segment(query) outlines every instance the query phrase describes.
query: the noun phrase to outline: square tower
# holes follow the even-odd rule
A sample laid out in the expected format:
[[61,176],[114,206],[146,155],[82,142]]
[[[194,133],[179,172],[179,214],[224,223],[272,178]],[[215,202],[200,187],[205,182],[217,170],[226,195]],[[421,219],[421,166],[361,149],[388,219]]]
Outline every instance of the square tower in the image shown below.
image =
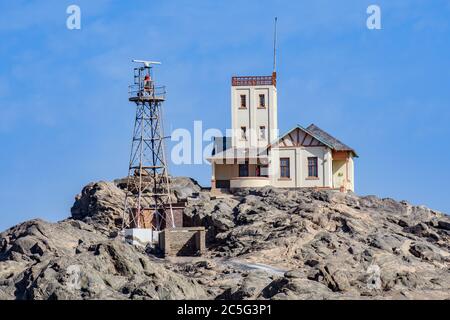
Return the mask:
[[278,137],[277,106],[276,74],[274,71],[271,76],[242,76],[232,77],[231,86],[231,104],[232,126],[232,147],[240,149],[259,148],[264,148]]

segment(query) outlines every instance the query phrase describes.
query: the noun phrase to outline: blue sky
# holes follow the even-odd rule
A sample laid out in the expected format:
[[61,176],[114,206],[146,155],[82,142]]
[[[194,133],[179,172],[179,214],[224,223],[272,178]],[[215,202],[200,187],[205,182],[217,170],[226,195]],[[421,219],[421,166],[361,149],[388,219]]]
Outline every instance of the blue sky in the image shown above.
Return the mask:
[[[137,1],[100,0],[90,1],[25,1],[0,1],[0,230],[27,219],[38,217],[53,221],[68,217],[76,194],[90,181],[109,180],[126,175],[134,114],[133,106],[127,102],[127,86],[132,79],[132,58],[161,60],[164,64],[157,69],[159,81],[166,85],[169,93],[165,111],[167,129],[184,128],[193,130],[193,120],[202,120],[204,128],[218,128],[224,131],[230,124],[229,84],[231,75],[253,75],[270,74],[272,66],[272,33],[273,17],[278,16],[279,43],[278,64],[279,125],[281,133],[297,124],[317,124],[357,150],[360,156],[356,163],[356,191],[360,194],[374,194],[425,205],[449,213],[450,149],[450,2],[445,0],[345,1]],[[191,176],[209,186],[210,170],[209,165],[171,166],[173,175]],[[71,4],[80,5],[82,13],[82,30],[68,30],[66,8]],[[368,30],[366,8],[371,4],[380,5],[382,13],[382,30]]]

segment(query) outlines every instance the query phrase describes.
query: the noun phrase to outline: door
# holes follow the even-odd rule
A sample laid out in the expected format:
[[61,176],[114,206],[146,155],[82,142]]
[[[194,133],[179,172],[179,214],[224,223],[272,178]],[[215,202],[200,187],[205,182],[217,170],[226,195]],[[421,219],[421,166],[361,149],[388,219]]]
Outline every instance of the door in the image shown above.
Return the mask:
[[333,176],[333,188],[336,188],[345,187],[345,175],[346,161],[344,160],[333,160],[332,162]]
[[230,180],[216,180],[216,188],[221,189],[229,189],[230,187]]

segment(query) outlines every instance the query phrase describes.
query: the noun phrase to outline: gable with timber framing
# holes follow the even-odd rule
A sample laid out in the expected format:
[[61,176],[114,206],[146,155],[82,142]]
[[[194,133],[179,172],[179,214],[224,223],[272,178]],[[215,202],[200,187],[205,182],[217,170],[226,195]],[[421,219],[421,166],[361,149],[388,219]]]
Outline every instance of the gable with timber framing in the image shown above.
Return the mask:
[[328,146],[316,138],[306,130],[300,127],[296,127],[286,134],[280,138],[274,143],[273,142],[272,147],[286,148],[305,147]]

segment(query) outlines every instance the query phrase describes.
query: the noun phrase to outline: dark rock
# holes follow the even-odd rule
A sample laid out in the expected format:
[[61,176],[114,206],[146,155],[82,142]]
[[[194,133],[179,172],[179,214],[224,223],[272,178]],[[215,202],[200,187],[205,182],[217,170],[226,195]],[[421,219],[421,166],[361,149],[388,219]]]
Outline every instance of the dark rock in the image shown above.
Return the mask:
[[261,291],[260,298],[281,300],[293,299],[304,300],[309,300],[328,299],[332,296],[332,292],[324,285],[320,283],[306,279],[291,278],[287,278],[280,278],[273,281]]
[[217,264],[214,261],[210,260],[202,260],[204,261],[200,261],[196,263],[195,262],[195,267],[198,268],[204,268],[208,270],[211,270],[217,268]]
[[227,289],[215,299],[219,300],[234,300],[255,299],[261,292],[271,281],[267,274],[263,272],[256,271],[246,276],[237,286]]
[[310,259],[311,260],[306,260],[305,263],[305,265],[312,267],[314,267],[318,265],[319,263],[319,261],[318,260]]
[[439,220],[438,223],[438,227],[445,230],[450,230],[450,221]]
[[40,244],[38,243],[36,243],[32,248],[31,246],[30,252],[33,254],[37,254],[41,256],[44,254],[44,250]]
[[284,275],[284,277],[291,279],[294,278],[306,279],[307,277],[307,276],[304,271],[305,270],[298,269],[297,270],[293,270],[287,271]]
[[4,238],[0,238],[0,253],[4,252],[5,251],[8,244],[6,239]]
[[414,243],[416,244],[411,245],[410,250],[409,248],[410,253],[414,255],[416,257],[424,260],[431,261],[435,260],[439,261],[441,260],[441,256],[435,252],[434,251],[430,246],[424,244],[418,243]]
[[406,231],[416,235],[419,236],[423,236],[424,234],[428,234],[429,230],[428,226],[424,223],[419,223],[414,226],[406,228]]

